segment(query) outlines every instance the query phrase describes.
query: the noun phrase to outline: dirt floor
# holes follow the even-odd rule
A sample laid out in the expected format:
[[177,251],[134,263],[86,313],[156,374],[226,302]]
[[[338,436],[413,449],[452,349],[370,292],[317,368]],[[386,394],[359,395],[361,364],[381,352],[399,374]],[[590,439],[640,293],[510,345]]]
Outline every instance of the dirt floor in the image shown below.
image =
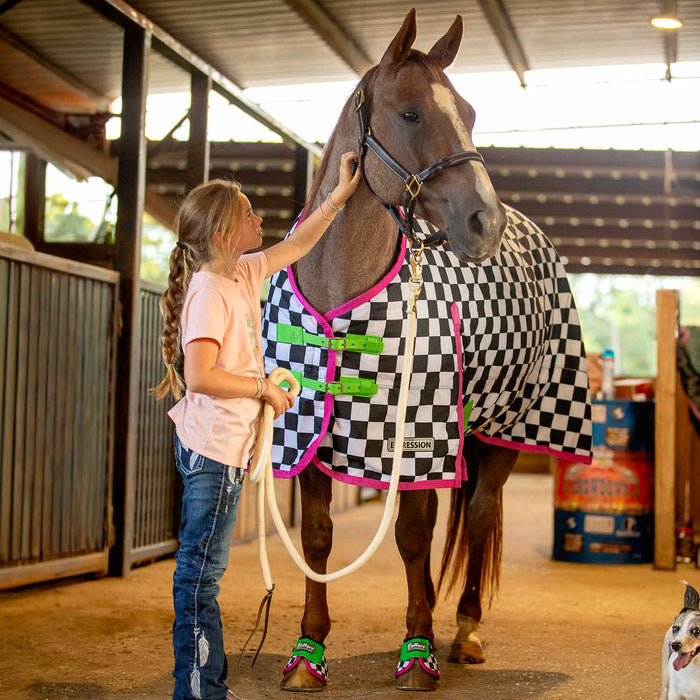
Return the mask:
[[[552,480],[546,475],[515,475],[505,488],[505,541],[500,593],[482,627],[487,662],[479,666],[458,666],[445,661],[455,626],[455,597],[437,602],[435,625],[442,679],[434,697],[516,699],[522,698],[645,699],[658,697],[660,678],[660,648],[666,629],[682,605],[684,578],[700,588],[700,572],[689,565],[672,572],[654,572],[650,565],[608,566],[566,564],[550,560],[552,529]],[[171,692],[171,579],[174,563],[168,559],[136,570],[126,579],[79,580],[44,585],[0,594],[0,698],[77,698],[93,700],[112,698],[167,698]],[[406,589],[403,567],[392,538],[387,538],[380,551],[359,573],[330,585],[329,596],[333,628],[327,641],[330,681],[323,693],[327,698],[406,697],[393,687],[393,672],[404,631]],[[237,671],[238,653],[252,627],[263,588],[259,574],[255,542],[235,547],[222,587],[221,603],[231,671],[230,683],[240,698],[290,698],[278,688],[281,670],[298,635],[304,595],[302,575],[293,567],[276,536],[269,543],[276,589],[268,639],[253,671],[245,660]],[[374,503],[336,517],[333,570],[356,558],[371,538],[380,518],[380,504]],[[434,559],[439,554],[446,510],[443,496]]]

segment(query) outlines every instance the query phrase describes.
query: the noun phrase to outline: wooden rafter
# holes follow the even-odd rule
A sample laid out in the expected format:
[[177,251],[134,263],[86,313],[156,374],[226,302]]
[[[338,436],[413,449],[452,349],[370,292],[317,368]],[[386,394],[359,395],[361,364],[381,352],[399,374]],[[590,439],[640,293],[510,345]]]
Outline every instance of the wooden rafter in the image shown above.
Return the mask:
[[346,29],[335,20],[317,0],[284,0],[290,7],[305,20],[305,21],[342,60],[360,76],[375,64],[373,60],[349,37]]
[[513,24],[502,0],[479,0],[479,4],[507,58],[511,66],[518,76],[522,87],[526,87],[525,72],[530,69],[528,61]]
[[60,80],[70,85],[83,95],[95,103],[96,108],[101,111],[107,111],[111,101],[109,97],[100,93],[69,71],[63,68],[47,58],[24,40],[0,25],[0,38],[19,51]]
[[211,79],[213,89],[238,108],[275,133],[282,137],[285,142],[298,144],[320,158],[320,148],[307,142],[269,114],[244,94],[243,89],[226,76],[221,73],[163,29],[123,0],[79,0],[122,27],[134,24],[149,32],[152,38],[152,47],[187,72],[196,71]]

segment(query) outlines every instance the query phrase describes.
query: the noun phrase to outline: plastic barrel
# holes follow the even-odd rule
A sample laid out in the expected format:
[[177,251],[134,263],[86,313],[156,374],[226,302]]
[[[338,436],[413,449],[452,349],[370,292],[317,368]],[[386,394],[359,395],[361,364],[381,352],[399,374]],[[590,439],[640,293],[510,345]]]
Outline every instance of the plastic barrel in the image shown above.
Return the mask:
[[653,456],[653,402],[609,401],[593,401],[593,462],[589,465],[559,459],[555,461],[554,534],[553,559],[572,562],[615,564],[651,562],[653,557],[653,487],[654,479]]

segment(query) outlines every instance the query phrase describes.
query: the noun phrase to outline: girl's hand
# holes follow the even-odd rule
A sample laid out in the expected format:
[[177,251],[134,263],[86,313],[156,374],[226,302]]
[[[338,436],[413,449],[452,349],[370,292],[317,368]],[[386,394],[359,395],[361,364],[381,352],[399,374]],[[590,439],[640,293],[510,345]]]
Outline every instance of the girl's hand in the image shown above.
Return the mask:
[[[354,152],[347,152],[342,155],[340,164],[339,175],[339,182],[332,194],[332,199],[336,206],[342,207],[357,189],[359,185],[361,177],[361,173],[358,155]],[[352,163],[358,164],[353,176]]]
[[274,410],[274,419],[278,418],[283,413],[292,407],[294,403],[294,396],[290,393],[282,389],[278,386],[268,381],[268,387],[261,397],[264,401],[272,406]]

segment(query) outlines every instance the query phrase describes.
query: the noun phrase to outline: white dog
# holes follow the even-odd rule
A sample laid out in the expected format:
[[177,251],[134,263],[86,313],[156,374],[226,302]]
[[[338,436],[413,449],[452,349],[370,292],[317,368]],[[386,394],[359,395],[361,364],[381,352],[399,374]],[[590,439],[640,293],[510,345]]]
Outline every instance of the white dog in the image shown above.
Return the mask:
[[686,585],[683,608],[665,635],[662,651],[662,683],[661,700],[700,700],[700,594],[689,584],[685,581]]

